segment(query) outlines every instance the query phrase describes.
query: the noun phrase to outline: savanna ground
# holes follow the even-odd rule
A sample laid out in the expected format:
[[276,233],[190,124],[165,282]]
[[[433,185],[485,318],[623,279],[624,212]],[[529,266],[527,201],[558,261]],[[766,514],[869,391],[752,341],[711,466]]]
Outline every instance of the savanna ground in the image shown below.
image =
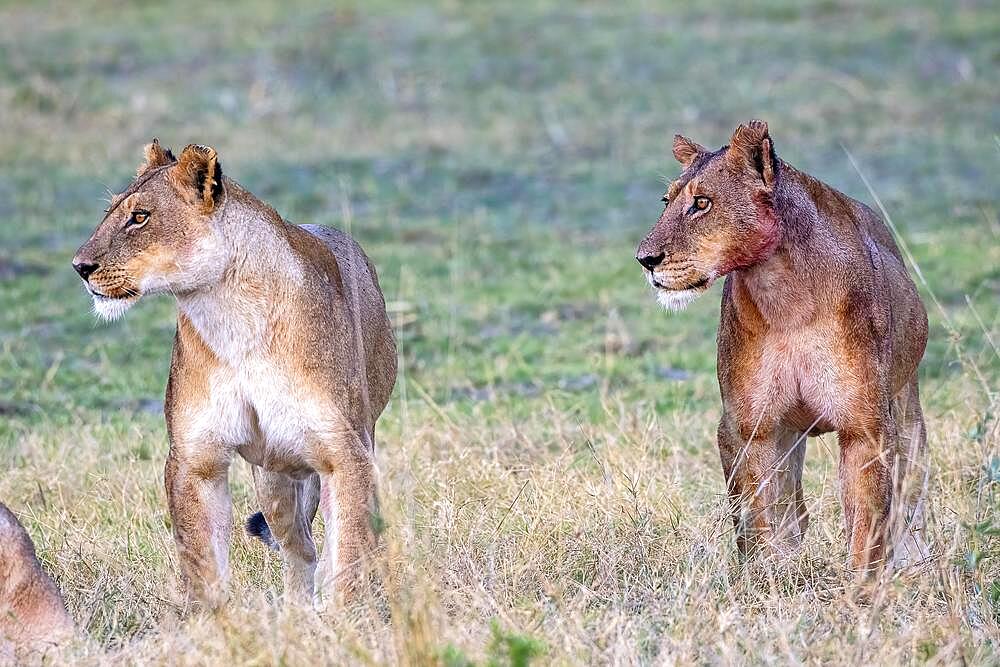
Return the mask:
[[[24,521],[87,637],[52,661],[151,663],[498,663],[861,663],[996,664],[1000,657],[1000,437],[997,427],[1000,324],[1000,141],[1000,10],[993,2],[770,2],[629,3],[444,3],[420,9],[401,2],[309,4],[290,0],[272,4],[77,2],[0,3],[0,496]],[[383,592],[371,605],[325,617],[279,606],[278,560],[236,530],[232,547],[233,601],[220,615],[181,616],[161,472],[167,446],[161,406],[175,319],[169,298],[149,299],[116,325],[96,324],[69,260],[101,216],[105,187],[124,187],[153,135],[177,149],[196,141],[217,147],[225,170],[292,220],[350,227],[378,267],[399,338],[402,366],[394,399],[381,421],[379,461],[384,514]],[[767,118],[780,156],[854,196],[874,202],[859,174],[867,176],[916,261],[932,334],[921,373],[931,452],[933,562],[919,574],[893,579],[867,604],[858,599],[848,572],[836,486],[837,445],[833,436],[810,440],[805,481],[813,520],[802,553],[790,562],[743,564],[736,558],[714,439],[719,410],[714,341],[720,286],[681,315],[668,316],[654,304],[631,253],[659,213],[663,179],[677,172],[668,147],[675,131],[717,147],[740,120]],[[239,461],[232,472],[236,522],[255,508],[248,467]]]

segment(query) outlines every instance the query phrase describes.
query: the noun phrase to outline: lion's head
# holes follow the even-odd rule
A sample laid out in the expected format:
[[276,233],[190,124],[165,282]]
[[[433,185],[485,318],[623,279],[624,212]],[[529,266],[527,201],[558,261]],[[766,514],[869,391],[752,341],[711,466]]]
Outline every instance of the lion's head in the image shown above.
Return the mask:
[[118,318],[143,295],[164,292],[181,293],[196,289],[220,277],[225,265],[223,240],[215,221],[225,200],[225,188],[216,150],[205,146],[188,145],[178,159],[155,140],[145,147],[145,159],[131,185],[112,199],[104,217],[90,238],[75,254],[73,265],[93,299],[95,313],[106,319]]
[[636,251],[636,258],[644,267],[648,282],[652,285],[661,304],[675,310],[683,308],[712,285],[716,279],[738,269],[749,267],[769,257],[777,245],[780,234],[778,219],[774,212],[772,199],[779,166],[765,122],[756,120],[739,126],[734,132],[729,144],[716,151],[711,151],[685,137],[676,134],[673,144],[673,154],[683,167],[681,176],[671,183],[664,198],[665,210]]

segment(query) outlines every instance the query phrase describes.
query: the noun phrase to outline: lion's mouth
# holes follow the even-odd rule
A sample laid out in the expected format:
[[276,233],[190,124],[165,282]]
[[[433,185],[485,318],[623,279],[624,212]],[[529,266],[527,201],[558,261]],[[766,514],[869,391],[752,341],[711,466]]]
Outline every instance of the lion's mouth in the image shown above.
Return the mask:
[[680,285],[672,287],[669,287],[658,282],[651,272],[650,281],[652,286],[660,290],[681,292],[682,291],[697,290],[708,286],[711,281],[711,278],[707,276],[685,285]]
[[678,288],[678,291],[693,290],[697,290],[707,286],[710,282],[710,278],[707,276],[692,283],[691,283],[684,287]]
[[121,294],[116,295],[112,294],[107,294],[99,292],[87,285],[87,289],[90,295],[97,301],[116,301],[129,299],[138,297],[138,294],[127,291]]

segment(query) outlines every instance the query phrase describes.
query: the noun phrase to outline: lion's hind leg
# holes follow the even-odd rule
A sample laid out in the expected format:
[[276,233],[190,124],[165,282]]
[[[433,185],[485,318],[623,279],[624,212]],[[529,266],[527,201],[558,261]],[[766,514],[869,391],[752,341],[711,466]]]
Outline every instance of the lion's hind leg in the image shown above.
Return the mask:
[[247,519],[247,532],[260,539],[270,547],[279,551],[282,559],[285,595],[302,602],[310,602],[313,596],[317,554],[312,535],[311,524],[316,514],[319,501],[319,475],[313,474],[302,480],[296,480],[286,475],[267,471],[257,466],[252,466],[256,492],[261,511]]
[[893,486],[893,500],[891,512],[892,540],[892,562],[894,567],[899,568],[918,564],[929,558],[929,550],[925,537],[925,507],[929,474],[926,430],[919,398],[918,380],[914,378],[891,402],[891,413],[896,423],[897,435],[897,446],[894,463]]

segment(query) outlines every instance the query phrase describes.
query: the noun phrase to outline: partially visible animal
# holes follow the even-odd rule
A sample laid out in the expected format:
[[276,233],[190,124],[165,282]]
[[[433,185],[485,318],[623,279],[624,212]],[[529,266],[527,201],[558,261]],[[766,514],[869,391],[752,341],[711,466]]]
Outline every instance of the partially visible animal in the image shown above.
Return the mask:
[[55,583],[42,568],[37,558],[34,546],[27,532],[12,512],[0,502],[0,661],[24,659],[31,654],[44,655],[45,651],[71,638],[74,632],[74,624],[66,609],[63,599]]
[[[357,591],[364,562],[376,546],[375,422],[387,404],[396,378],[396,348],[375,270],[358,244],[341,230],[287,223],[276,211],[223,174],[216,150],[191,144],[177,158],[155,140],[148,146],[134,182],[113,198],[101,223],[72,260],[100,316],[118,318],[144,295],[167,293],[177,299],[178,317],[165,403],[170,448],[165,468],[166,493],[184,582],[189,598],[215,608],[227,600],[232,509],[227,473],[236,454],[252,464],[261,512],[248,525],[280,549],[287,595],[309,599],[319,589],[327,599],[350,597]],[[318,508],[323,513],[327,539],[318,571],[311,526]]]
[[839,478],[849,558],[854,568],[870,574],[888,563],[912,564],[925,558],[926,433],[919,397],[917,370],[928,339],[927,315],[890,230],[872,209],[778,159],[766,122],[754,121],[737,127],[728,145],[713,151],[677,134],[672,151],[684,170],[666,191],[663,214],[637,248],[636,256],[660,303],[671,309],[681,309],[725,275],[718,339],[718,374],[723,410],[717,438],[739,549],[745,554],[763,546],[786,552],[798,546],[809,522],[801,481],[808,437],[836,431],[840,450]]

